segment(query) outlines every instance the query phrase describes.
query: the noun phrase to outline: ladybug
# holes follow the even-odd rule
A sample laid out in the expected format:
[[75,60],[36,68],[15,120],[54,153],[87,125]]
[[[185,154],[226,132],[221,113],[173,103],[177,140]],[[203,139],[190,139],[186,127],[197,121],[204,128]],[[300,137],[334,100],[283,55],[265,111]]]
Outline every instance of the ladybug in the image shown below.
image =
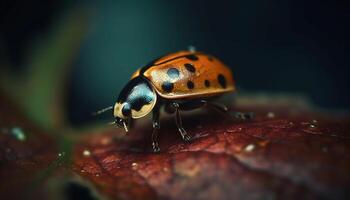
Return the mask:
[[[145,116],[152,112],[153,129],[152,138],[152,145],[154,153],[160,151],[157,139],[158,132],[160,128],[159,116],[161,107],[164,107],[166,112],[175,113],[175,121],[179,132],[184,141],[190,141],[191,137],[185,130],[182,124],[180,111],[194,109],[207,106],[227,114],[227,107],[210,101],[210,97],[216,97],[236,90],[233,76],[230,69],[218,59],[202,52],[190,51],[180,51],[178,52],[169,54],[156,59],[145,66],[139,69],[132,75],[131,79],[122,90],[113,108],[108,108],[114,110],[114,123],[120,127],[124,127],[125,131],[128,132],[131,121]],[[250,118],[247,114],[238,113],[236,116],[241,119]]]

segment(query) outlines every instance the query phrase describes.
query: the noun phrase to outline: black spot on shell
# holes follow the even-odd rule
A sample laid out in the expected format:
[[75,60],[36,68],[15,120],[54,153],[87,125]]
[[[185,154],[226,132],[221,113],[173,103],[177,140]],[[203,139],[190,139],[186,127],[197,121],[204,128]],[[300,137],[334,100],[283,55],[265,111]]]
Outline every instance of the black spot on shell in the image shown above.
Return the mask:
[[194,87],[194,83],[192,81],[188,81],[187,83],[187,87],[190,89],[193,89]]
[[213,61],[215,60],[211,57],[208,57],[208,60],[212,62]]
[[168,81],[165,81],[162,85],[162,89],[166,92],[171,92],[173,90],[174,86],[174,84]]
[[187,70],[192,73],[194,73],[196,71],[195,67],[191,64],[189,63],[187,63],[184,65]]
[[222,88],[226,88],[226,81],[225,77],[221,74],[219,74],[217,78],[219,83],[220,84]]
[[175,79],[179,78],[179,74],[180,74],[179,70],[175,68],[169,68],[167,71],[167,75],[170,77],[168,78]]
[[205,80],[204,84],[205,84],[206,87],[210,87],[210,83],[209,80]]
[[185,57],[190,60],[195,61],[197,61],[199,59],[196,55],[190,54],[191,55],[186,55]]

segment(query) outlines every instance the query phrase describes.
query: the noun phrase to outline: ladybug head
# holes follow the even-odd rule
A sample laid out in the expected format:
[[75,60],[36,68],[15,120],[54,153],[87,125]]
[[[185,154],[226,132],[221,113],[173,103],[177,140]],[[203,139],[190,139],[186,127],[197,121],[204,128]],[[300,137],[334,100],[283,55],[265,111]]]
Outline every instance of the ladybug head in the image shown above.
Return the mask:
[[141,77],[135,77],[134,79],[130,80],[128,84],[124,87],[120,94],[114,107],[114,111],[115,123],[119,126],[124,127],[127,132],[128,129],[129,120],[143,117],[152,111],[156,103],[157,97],[156,93],[152,86],[145,78]]

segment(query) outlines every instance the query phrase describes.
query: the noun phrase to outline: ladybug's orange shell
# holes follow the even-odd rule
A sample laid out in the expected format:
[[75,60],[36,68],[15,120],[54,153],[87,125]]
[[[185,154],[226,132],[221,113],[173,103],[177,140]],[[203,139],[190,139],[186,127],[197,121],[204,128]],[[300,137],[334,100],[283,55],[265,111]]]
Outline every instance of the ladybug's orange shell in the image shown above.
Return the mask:
[[235,91],[235,86],[231,70],[219,60],[212,56],[199,52],[181,51],[176,53],[170,54],[160,58],[154,61],[150,64],[140,69],[133,74],[132,78],[142,75],[148,79],[153,84],[155,89],[160,96],[167,99],[186,99],[219,95],[225,93]]

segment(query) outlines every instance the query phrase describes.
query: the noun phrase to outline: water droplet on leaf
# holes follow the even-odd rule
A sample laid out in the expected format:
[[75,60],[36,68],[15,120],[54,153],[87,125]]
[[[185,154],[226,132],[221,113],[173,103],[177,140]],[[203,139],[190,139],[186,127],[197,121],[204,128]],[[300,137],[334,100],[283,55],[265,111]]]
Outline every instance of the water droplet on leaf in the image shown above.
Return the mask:
[[316,128],[316,125],[312,124],[310,124],[309,127],[312,128]]
[[25,141],[26,139],[26,135],[22,129],[23,128],[18,127],[14,127],[11,129],[11,133],[17,140],[21,141]]
[[275,113],[271,112],[268,112],[267,115],[268,118],[274,118],[275,117]]
[[132,163],[132,169],[136,170],[138,165],[137,163]]
[[91,154],[92,153],[88,150],[84,150],[83,153],[83,154],[85,157],[89,157]]
[[255,149],[255,145],[254,144],[250,144],[248,145],[243,149],[247,152],[251,152]]
[[65,152],[61,152],[57,154],[59,155],[57,156],[61,157],[65,156]]

